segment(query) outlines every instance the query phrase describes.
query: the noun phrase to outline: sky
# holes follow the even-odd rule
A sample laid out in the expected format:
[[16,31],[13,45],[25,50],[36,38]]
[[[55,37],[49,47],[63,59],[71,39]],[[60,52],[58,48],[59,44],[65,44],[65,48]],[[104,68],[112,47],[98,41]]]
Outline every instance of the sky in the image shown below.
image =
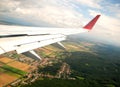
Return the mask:
[[107,43],[111,43],[115,45],[119,45],[120,46],[120,5],[120,0],[0,0],[0,24],[12,24],[12,25],[16,24],[29,26],[52,27],[70,27],[77,28],[81,27],[87,23],[94,17],[98,14],[102,15],[101,16],[94,28],[90,33],[81,34],[83,35],[81,36],[90,37],[93,39],[94,39],[107,42]]

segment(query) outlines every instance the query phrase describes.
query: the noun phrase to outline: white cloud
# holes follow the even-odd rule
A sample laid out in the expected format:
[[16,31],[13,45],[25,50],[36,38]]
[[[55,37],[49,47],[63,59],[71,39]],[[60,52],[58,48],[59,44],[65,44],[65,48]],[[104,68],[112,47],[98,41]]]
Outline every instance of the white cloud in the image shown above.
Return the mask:
[[120,21],[120,20],[114,17],[108,16],[103,13],[94,11],[93,10],[89,10],[90,14],[90,15],[95,16],[97,14],[101,14],[101,16],[99,20],[98,19],[99,24],[96,25],[96,27],[97,29],[93,32],[95,36],[96,35],[99,37],[103,38],[107,40],[114,41],[112,42],[119,43],[120,45],[120,40],[119,42],[118,37],[120,37],[120,28],[119,30],[120,26],[120,23],[119,25]]
[[[59,0],[50,1],[42,0],[35,1],[31,0],[27,0],[23,1],[24,0],[18,1],[11,0],[7,1],[3,1],[2,3],[3,5],[1,7],[8,12],[3,12],[5,15],[6,13],[10,16],[19,17],[19,18],[33,21],[37,20],[37,21],[41,20],[49,23],[52,24],[63,27],[67,26],[72,27],[77,27],[81,25],[80,20],[79,22],[80,17],[82,20],[82,14],[81,14],[77,12],[72,9],[71,8],[69,5],[68,1],[64,0],[63,1],[61,4],[59,1]],[[63,3],[63,6],[61,6],[62,4]],[[7,3],[6,5],[4,4]],[[41,3],[38,3],[39,2]],[[67,6],[69,7],[66,7]]]
[[20,3],[16,1],[10,0],[1,0],[0,7],[0,12],[2,12],[3,11],[4,13],[4,10],[8,11],[12,11],[17,8],[15,7],[18,6]]
[[[49,23],[56,24],[62,26],[75,26],[73,27],[78,26],[78,25],[74,23],[78,23],[79,20],[78,17],[80,18],[83,16],[81,14],[72,10],[68,10],[67,8],[56,7],[58,8],[51,6],[47,7],[43,8],[45,9],[41,9],[41,12],[39,15],[39,17],[43,16],[41,17],[46,21],[51,22]],[[46,13],[43,15],[41,13],[42,13]]]
[[97,14],[101,14],[101,16],[99,24],[100,25],[105,28],[111,30],[116,29],[114,30],[119,30],[120,24],[119,25],[120,21],[120,20],[116,18],[109,16],[108,16],[103,13],[98,12],[91,10],[89,10],[90,14],[90,15],[95,16]]
[[75,0],[77,1],[81,4],[82,4],[86,6],[92,7],[93,8],[99,8],[100,10],[101,6],[99,3],[103,0]]
[[[32,23],[34,22],[39,23],[39,21],[43,21],[51,24],[54,25],[62,27],[80,27],[82,23],[80,22],[85,22],[83,21],[87,19],[82,16],[87,14],[93,16],[93,18],[96,14],[100,13],[101,15],[100,19],[98,21],[97,25],[94,27],[96,27],[95,31],[93,28],[93,33],[91,33],[95,36],[101,37],[101,33],[103,38],[105,37],[107,41],[108,37],[109,38],[114,41],[119,42],[116,38],[120,37],[120,31],[119,26],[120,28],[120,21],[116,18],[120,18],[120,9],[119,11],[120,4],[114,4],[106,2],[105,4],[101,2],[104,0],[101,0],[63,0],[1,0],[0,5],[0,16],[1,14],[4,16],[8,15],[9,17],[18,18],[25,20],[26,20]],[[87,12],[90,6],[91,9],[95,8],[95,9],[100,11],[96,12],[98,11],[89,10],[88,14]],[[114,17],[113,15],[113,17],[106,15],[108,11],[110,13],[114,15],[116,16]],[[86,11],[83,11],[82,6],[86,6]],[[76,3],[82,4],[81,6],[77,6]],[[82,12],[84,13],[79,13]],[[106,13],[103,13],[104,12]]]
[[120,7],[120,4],[111,4],[113,3],[109,4],[106,8],[108,8],[109,11],[117,17],[120,18],[120,9],[119,11]]

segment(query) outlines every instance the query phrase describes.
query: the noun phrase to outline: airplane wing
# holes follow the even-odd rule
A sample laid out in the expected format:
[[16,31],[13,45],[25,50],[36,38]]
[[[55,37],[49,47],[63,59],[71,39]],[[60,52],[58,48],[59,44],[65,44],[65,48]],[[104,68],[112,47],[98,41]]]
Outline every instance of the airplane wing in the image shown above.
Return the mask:
[[29,56],[35,59],[41,59],[33,50],[40,47],[43,47],[50,44],[57,43],[63,47],[65,47],[59,42],[65,40],[66,40],[66,36],[68,35],[80,33],[90,31],[93,27],[100,16],[101,15],[97,15],[96,17],[92,19],[89,23],[82,28],[77,29],[71,28],[46,28],[34,27],[30,27],[14,26],[0,25],[0,54],[1,54],[11,51],[15,50],[18,54],[22,53],[27,56]]

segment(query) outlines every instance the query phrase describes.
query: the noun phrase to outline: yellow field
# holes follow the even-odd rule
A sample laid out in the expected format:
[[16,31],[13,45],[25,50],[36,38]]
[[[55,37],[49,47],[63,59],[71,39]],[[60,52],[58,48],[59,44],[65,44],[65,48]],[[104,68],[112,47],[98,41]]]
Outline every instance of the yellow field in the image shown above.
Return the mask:
[[8,84],[13,81],[17,79],[17,77],[13,76],[10,75],[5,73],[1,73],[0,76],[0,87],[2,87],[7,84]]
[[29,70],[30,66],[24,63],[18,62],[19,61],[15,61],[7,64],[8,65],[18,69],[28,72],[29,72]]
[[[9,65],[10,66],[18,69],[26,72],[29,72],[30,65],[28,65],[24,63],[22,63],[13,59],[12,59],[5,57],[0,57],[0,63],[1,61],[0,67],[1,67],[4,65]],[[9,73],[6,72],[8,71],[0,71],[0,87],[1,87],[10,83],[19,78],[18,76],[9,74]],[[10,72],[9,70],[8,72]],[[2,69],[3,68],[1,68],[1,69]]]
[[46,55],[48,55],[53,51],[43,48],[39,49],[43,52],[45,52]]
[[5,57],[1,58],[0,57],[0,62],[4,63],[10,66],[24,71],[29,72],[29,70],[30,66],[24,63],[19,62],[15,60]]
[[1,57],[0,60],[0,62],[5,63],[6,64],[7,63],[11,63],[9,62],[15,61],[11,59],[6,57]]
[[67,44],[68,48],[72,49],[79,50],[79,47],[74,45],[69,44],[68,46]]

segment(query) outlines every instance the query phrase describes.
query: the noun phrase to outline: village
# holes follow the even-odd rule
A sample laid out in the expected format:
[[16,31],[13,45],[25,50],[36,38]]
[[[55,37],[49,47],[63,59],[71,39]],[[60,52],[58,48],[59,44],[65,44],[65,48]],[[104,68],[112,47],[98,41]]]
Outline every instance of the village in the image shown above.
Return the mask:
[[[6,57],[2,56],[0,58],[0,75],[4,77],[0,77],[1,82],[0,83],[0,87],[6,86],[5,87],[11,86],[9,87],[14,86],[16,86],[20,84],[30,84],[37,80],[38,79],[50,78],[51,79],[55,78],[60,79],[58,78],[63,79],[70,79],[75,80],[75,78],[70,77],[71,71],[70,67],[67,63],[60,61],[62,60],[54,57],[56,56],[45,58],[44,57],[41,61],[30,59],[32,58],[26,58],[25,56],[21,55],[18,57],[18,55],[13,52],[14,55],[9,55],[10,53],[6,54],[10,56]],[[55,73],[54,75],[50,73],[48,72],[50,71],[44,72],[44,70],[43,69],[47,67],[52,67],[56,66],[53,64],[57,64],[58,65],[57,70],[56,72],[55,72],[51,70],[49,70]],[[11,67],[9,68],[18,69],[22,71],[26,73],[22,74],[17,72],[17,76],[16,77],[16,72],[15,72],[8,68],[4,68],[4,66],[9,66]],[[12,75],[7,72],[10,72],[14,75]],[[6,69],[3,71],[1,71],[1,69]],[[44,51],[48,50],[49,49],[44,49]],[[11,78],[8,80],[6,80],[7,78]],[[60,65],[58,64],[56,63],[60,63]],[[45,52],[48,53],[50,52]],[[6,78],[5,80],[5,76]],[[6,75],[3,75],[4,74]]]
[[63,79],[68,79],[75,80],[75,78],[70,77],[71,71],[70,66],[66,63],[64,61],[60,67],[60,68],[56,73],[56,75],[52,75],[48,73],[50,72],[46,73],[42,72],[44,71],[37,72],[39,71],[39,67],[43,67],[42,68],[49,66],[53,66],[52,65],[53,62],[51,60],[53,59],[47,58],[43,59],[42,61],[38,62],[36,61],[31,64],[32,65],[34,65],[34,68],[30,71],[32,72],[27,73],[26,75],[21,78],[16,80],[9,85],[14,86],[16,86],[20,84],[24,85],[25,84],[30,84],[37,80],[38,79],[50,78],[51,79],[55,78],[60,79],[60,78]]

